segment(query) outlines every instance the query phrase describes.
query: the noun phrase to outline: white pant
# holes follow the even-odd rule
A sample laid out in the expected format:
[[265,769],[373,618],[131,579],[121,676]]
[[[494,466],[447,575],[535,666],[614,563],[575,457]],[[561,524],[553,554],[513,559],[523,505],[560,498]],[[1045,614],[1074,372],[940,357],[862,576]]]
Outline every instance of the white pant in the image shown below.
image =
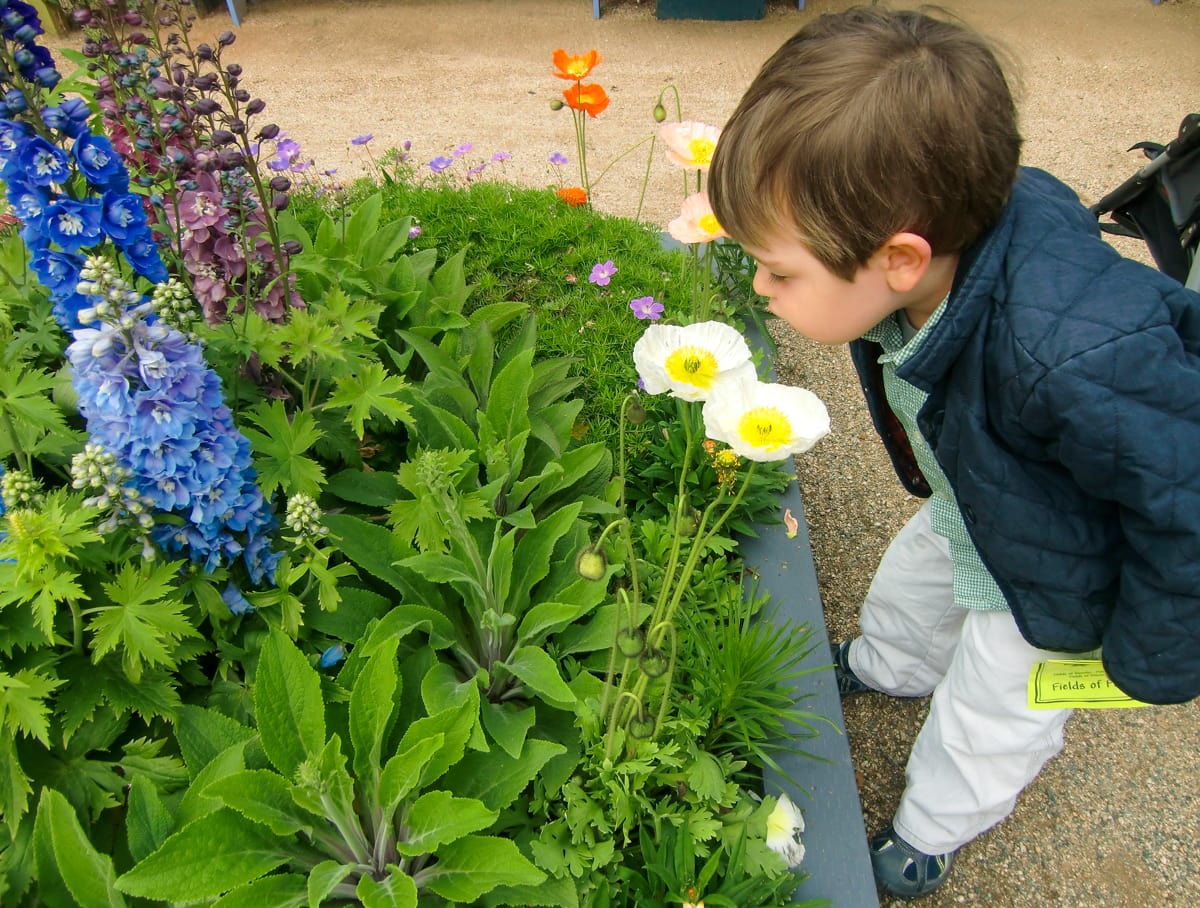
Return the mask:
[[1044,763],[1063,749],[1063,727],[1072,710],[1028,710],[1026,682],[1034,662],[1066,655],[1035,649],[1022,638],[1010,612],[965,609],[954,605],[952,564],[946,539],[931,529],[927,502],[896,536],[885,553],[861,610],[861,635],[849,648],[849,666],[862,681],[893,696],[916,697],[932,693],[931,709],[911,751],[906,770],[906,787],[893,822],[896,830],[907,842],[929,855],[957,849],[1009,815],[1021,790],[1036,777]]

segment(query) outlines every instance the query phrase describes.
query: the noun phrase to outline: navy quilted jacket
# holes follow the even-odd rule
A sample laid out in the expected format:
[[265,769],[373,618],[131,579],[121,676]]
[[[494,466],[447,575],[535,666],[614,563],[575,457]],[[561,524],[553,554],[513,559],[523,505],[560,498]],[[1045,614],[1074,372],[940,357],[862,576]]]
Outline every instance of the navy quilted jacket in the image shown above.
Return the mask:
[[[1200,695],[1200,296],[1151,268],[1121,257],[1098,238],[1096,222],[1070,189],[1044,172],[1025,169],[998,224],[962,257],[946,311],[917,354],[900,368],[898,375],[930,394],[917,420],[948,477],[975,545],[1005,594],[1024,638],[1040,648],[1081,653],[1102,645],[1106,672],[1125,693],[1150,703],[1179,703]],[[905,486],[916,495],[930,494],[883,392],[878,345],[860,340],[850,346],[874,419]]]

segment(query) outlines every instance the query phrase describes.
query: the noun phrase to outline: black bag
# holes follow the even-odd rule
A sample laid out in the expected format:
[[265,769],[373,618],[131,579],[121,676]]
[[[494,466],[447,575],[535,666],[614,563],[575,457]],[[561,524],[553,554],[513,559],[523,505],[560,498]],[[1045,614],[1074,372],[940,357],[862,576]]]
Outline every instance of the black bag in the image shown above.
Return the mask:
[[1101,221],[1100,228],[1110,234],[1138,238],[1145,242],[1158,268],[1193,289],[1200,290],[1200,264],[1196,253],[1200,242],[1200,112],[1184,117],[1177,137],[1166,145],[1140,141],[1129,150],[1142,149],[1149,161],[1137,173],[1090,208],[1097,218],[1110,213],[1112,221]]

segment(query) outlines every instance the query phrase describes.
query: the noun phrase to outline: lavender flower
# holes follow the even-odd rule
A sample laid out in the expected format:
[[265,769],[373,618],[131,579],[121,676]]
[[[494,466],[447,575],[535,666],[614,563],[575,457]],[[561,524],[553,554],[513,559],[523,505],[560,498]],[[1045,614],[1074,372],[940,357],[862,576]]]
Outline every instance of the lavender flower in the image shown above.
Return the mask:
[[350,140],[350,144],[356,146],[364,146],[370,142],[374,137],[370,132],[366,134],[360,135],[355,137]]
[[629,305],[635,316],[640,320],[658,321],[664,312],[664,305],[655,300],[651,295],[632,299]]
[[559,166],[566,165],[569,161],[566,155],[558,151],[556,151],[550,155],[548,160],[552,164]]
[[599,286],[606,286],[610,283],[612,276],[616,274],[618,270],[611,259],[604,262],[594,265],[588,278],[589,282]]
[[494,163],[498,163],[507,161],[511,159],[512,155],[509,151],[497,151],[492,155],[491,160]]
[[440,173],[450,167],[454,162],[452,158],[442,156],[438,156],[428,163],[429,169],[435,173]]
[[465,155],[473,149],[473,143],[462,143],[454,148],[451,152],[451,155],[456,158]]

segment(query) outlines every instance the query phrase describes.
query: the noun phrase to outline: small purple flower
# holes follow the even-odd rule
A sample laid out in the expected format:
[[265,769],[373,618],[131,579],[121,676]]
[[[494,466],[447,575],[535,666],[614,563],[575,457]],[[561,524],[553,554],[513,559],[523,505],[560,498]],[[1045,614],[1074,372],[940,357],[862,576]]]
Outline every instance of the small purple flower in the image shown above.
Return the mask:
[[664,310],[664,304],[657,302],[651,295],[632,299],[630,303],[630,307],[636,317],[640,320],[656,321],[661,318]]
[[494,163],[499,163],[512,159],[512,153],[505,151],[497,151],[492,155],[491,160]]
[[473,143],[462,143],[452,150],[451,155],[456,158],[465,155],[473,149]]
[[438,156],[428,163],[429,169],[435,173],[441,173],[454,163],[453,159],[445,156]]
[[468,169],[467,174],[468,178],[474,177],[479,175],[483,172],[487,165],[487,163],[483,162]]
[[569,160],[566,155],[558,151],[556,151],[549,156],[549,162],[558,166],[561,166],[567,164]]
[[350,140],[350,144],[356,146],[363,146],[369,143],[373,138],[373,134],[369,133],[361,135],[355,137]]
[[408,231],[408,239],[416,239],[422,234],[422,227],[418,224],[413,224]]
[[594,265],[588,278],[589,282],[599,286],[607,286],[610,282],[612,276],[616,274],[618,270],[611,259],[602,263],[598,263]]

